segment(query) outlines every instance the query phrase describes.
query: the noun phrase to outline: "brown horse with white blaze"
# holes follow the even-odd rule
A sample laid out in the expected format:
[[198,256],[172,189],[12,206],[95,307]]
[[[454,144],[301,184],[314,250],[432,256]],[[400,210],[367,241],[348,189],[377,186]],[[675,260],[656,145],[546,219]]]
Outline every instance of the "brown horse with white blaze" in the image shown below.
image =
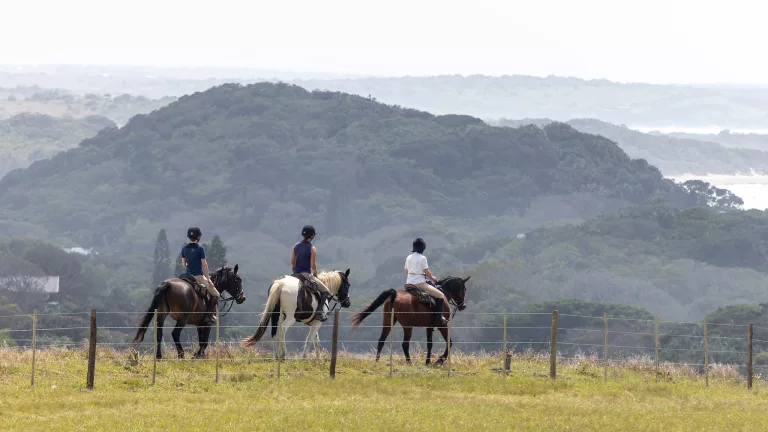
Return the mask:
[[[427,353],[426,364],[429,365],[431,361],[432,339],[434,329],[433,325],[434,313],[429,307],[421,303],[416,296],[404,290],[389,289],[383,292],[367,307],[352,316],[351,321],[354,328],[358,327],[365,318],[382,305],[384,305],[382,332],[378,342],[376,361],[378,361],[381,351],[392,328],[393,313],[395,323],[399,322],[405,331],[402,346],[407,362],[410,362],[409,346],[413,327],[426,327],[427,339]],[[464,278],[456,277],[448,277],[437,282],[449,302],[443,306],[443,316],[449,319],[449,304],[454,304],[460,311],[466,308],[466,283],[471,276]],[[446,349],[436,362],[441,365],[448,356],[448,344],[452,345],[452,341],[448,341],[447,327],[439,327],[438,329],[446,342]]]

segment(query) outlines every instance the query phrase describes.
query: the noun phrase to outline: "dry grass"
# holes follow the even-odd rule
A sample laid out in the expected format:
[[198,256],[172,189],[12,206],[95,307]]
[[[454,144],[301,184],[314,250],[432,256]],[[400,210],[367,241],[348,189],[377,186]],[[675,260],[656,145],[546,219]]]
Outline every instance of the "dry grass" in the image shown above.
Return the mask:
[[35,389],[29,389],[31,353],[13,349],[0,349],[0,431],[139,430],[441,430],[768,430],[762,411],[768,399],[760,379],[750,391],[734,367],[714,364],[710,369],[710,387],[706,387],[698,370],[684,365],[662,364],[658,383],[652,358],[635,357],[610,365],[607,384],[603,382],[603,366],[596,356],[582,356],[558,361],[558,380],[548,379],[548,356],[530,353],[513,357],[511,372],[503,374],[501,354],[464,355],[456,352],[452,365],[452,377],[447,377],[447,368],[425,367],[422,352],[414,352],[415,364],[407,366],[399,355],[395,357],[393,378],[389,378],[388,356],[376,364],[370,355],[343,353],[339,358],[336,380],[328,379],[328,353],[323,353],[320,360],[290,358],[280,365],[281,378],[277,378],[278,367],[270,352],[226,347],[220,351],[220,381],[215,383],[215,353],[200,361],[165,360],[157,364],[156,384],[151,386],[153,362],[150,356],[131,357],[128,352],[98,349],[95,390],[85,390],[86,350],[48,349],[38,352]]

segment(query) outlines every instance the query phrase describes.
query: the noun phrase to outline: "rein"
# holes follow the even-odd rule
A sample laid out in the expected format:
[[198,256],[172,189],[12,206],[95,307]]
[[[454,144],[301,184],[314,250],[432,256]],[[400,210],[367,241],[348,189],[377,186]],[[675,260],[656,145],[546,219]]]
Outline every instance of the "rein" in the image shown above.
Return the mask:
[[[226,290],[221,292],[219,298],[220,302],[219,307],[219,317],[225,316],[231,309],[236,298],[232,297]],[[224,293],[230,296],[227,298],[224,297]],[[222,314],[221,311],[225,311]],[[226,311],[223,310],[226,308]]]

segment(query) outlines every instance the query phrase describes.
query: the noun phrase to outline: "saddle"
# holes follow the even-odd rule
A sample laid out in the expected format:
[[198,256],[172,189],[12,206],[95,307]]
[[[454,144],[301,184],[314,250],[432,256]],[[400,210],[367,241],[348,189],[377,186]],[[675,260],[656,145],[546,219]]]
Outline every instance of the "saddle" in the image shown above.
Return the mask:
[[203,301],[207,303],[210,299],[210,295],[204,285],[198,283],[196,279],[192,275],[188,274],[181,274],[178,278],[191,285],[197,294]]
[[433,297],[432,297],[424,290],[415,285],[410,284],[406,284],[404,288],[409,293],[417,297],[420,303],[426,305],[429,309],[435,311],[436,305]]
[[[301,273],[295,273],[290,276],[297,278],[300,281],[300,285],[297,296],[297,307],[294,316],[295,319],[300,322],[308,323],[312,321],[316,315],[319,315],[320,310],[323,306],[320,300],[320,294],[317,289],[315,283],[307,279]],[[318,310],[313,310],[312,304],[313,298],[318,302]]]

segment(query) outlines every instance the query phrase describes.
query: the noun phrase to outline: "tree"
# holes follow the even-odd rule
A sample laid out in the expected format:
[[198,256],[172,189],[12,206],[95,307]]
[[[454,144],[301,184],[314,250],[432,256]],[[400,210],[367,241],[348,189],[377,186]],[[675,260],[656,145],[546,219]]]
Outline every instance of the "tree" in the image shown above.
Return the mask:
[[158,236],[154,252],[154,265],[151,284],[155,286],[158,285],[170,277],[169,273],[171,268],[170,255],[170,249],[165,229],[161,229]]
[[215,235],[210,244],[205,244],[203,245],[205,249],[207,262],[211,271],[227,264],[226,252],[226,248],[218,235]]

